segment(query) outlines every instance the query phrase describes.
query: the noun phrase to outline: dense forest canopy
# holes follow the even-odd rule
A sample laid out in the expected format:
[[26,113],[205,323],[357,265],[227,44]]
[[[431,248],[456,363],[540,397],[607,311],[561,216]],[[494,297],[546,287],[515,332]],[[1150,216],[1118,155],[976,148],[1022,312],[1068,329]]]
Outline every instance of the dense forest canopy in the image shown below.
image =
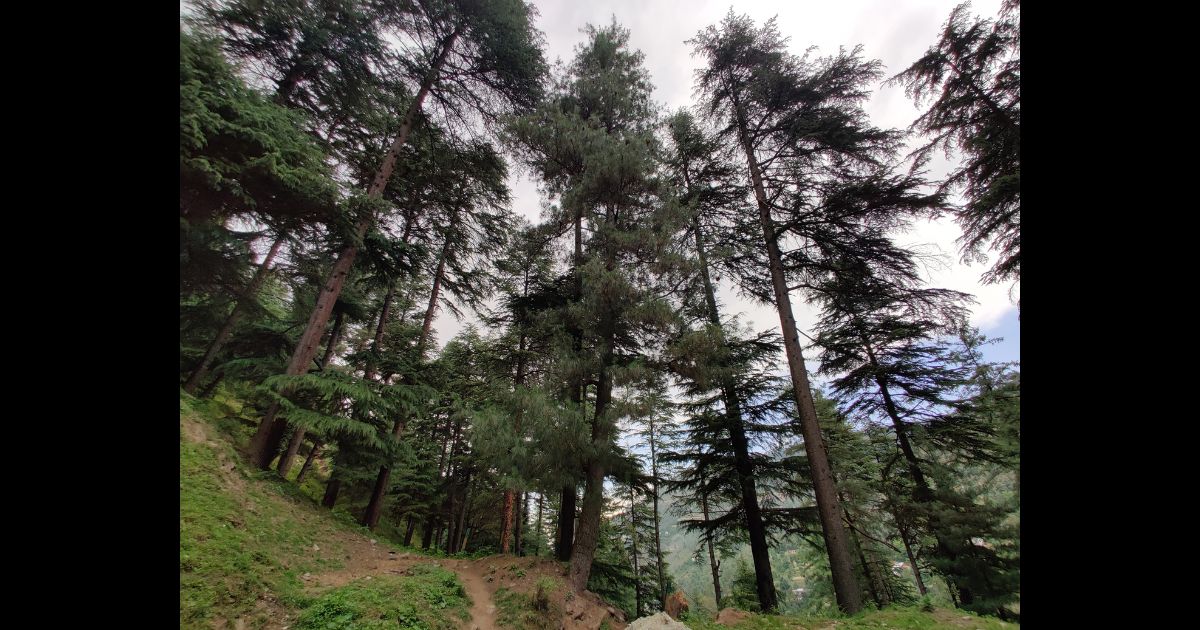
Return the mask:
[[[180,15],[180,385],[189,396],[240,400],[254,433],[244,446],[254,464],[306,488],[323,504],[402,544],[433,550],[551,556],[567,564],[571,588],[594,591],[634,617],[666,609],[671,593],[682,589],[699,608],[789,612],[933,602],[1019,620],[1020,562],[1020,363],[986,361],[990,340],[970,323],[976,296],[929,282],[930,253],[906,236],[920,222],[952,218],[961,229],[957,259],[986,263],[982,281],[1015,288],[1020,279],[1020,7],[1010,0],[991,17],[955,7],[924,54],[903,69],[886,69],[860,46],[799,54],[779,22],[730,12],[678,45],[698,63],[690,106],[670,109],[654,99],[654,75],[618,20],[584,26],[571,57],[552,64],[534,6],[521,0],[198,0]],[[901,86],[921,112],[906,128],[873,121],[865,105],[884,86]],[[514,172],[536,180],[542,212],[536,220],[514,207]],[[771,327],[753,326],[746,305],[771,313]],[[447,315],[464,322],[457,334],[436,338]],[[816,319],[801,326],[797,307]],[[948,168],[929,168],[944,153]]]

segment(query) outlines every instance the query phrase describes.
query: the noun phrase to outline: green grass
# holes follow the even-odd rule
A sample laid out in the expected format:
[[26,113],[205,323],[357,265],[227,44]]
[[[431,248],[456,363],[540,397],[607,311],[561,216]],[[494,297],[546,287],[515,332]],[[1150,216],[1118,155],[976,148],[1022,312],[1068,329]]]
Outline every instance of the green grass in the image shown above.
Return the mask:
[[556,605],[545,599],[540,605],[535,597],[501,586],[493,595],[497,613],[496,620],[502,627],[518,630],[557,630],[562,623],[563,611]]
[[[931,613],[922,611],[917,607],[897,607],[880,610],[874,610],[843,618],[779,616],[754,614],[748,619],[732,627],[738,630],[776,630],[804,628],[814,630],[832,628],[836,621],[836,630],[861,630],[885,628],[900,630],[1014,630],[1019,628],[1019,624],[1007,623],[991,617],[981,617],[967,611],[944,609],[938,609]],[[730,630],[728,626],[719,625],[711,618],[688,617],[685,622],[692,630]]]
[[455,630],[460,622],[470,619],[469,600],[455,574],[448,570],[430,565],[417,565],[412,568],[409,576],[384,576],[359,580],[324,594],[302,613],[295,627],[301,630]]
[[[279,479],[274,472],[253,471],[230,444],[247,442],[252,429],[238,419],[242,406],[235,400],[200,401],[181,393],[180,488],[180,627],[186,629],[208,628],[220,618],[231,624],[240,617],[248,628],[261,628],[271,618],[288,625],[302,611],[330,598],[306,590],[305,573],[318,574],[344,567],[344,549],[338,541],[348,533],[374,537],[351,518],[323,510],[302,488]],[[415,580],[413,588],[424,589],[429,576],[423,575],[385,580],[397,589],[409,588],[394,584]],[[185,429],[195,435],[198,423],[207,430],[207,439],[200,442],[184,435]],[[440,628],[437,621],[415,617],[423,625],[401,626],[416,628]],[[459,606],[447,598],[447,608]]]

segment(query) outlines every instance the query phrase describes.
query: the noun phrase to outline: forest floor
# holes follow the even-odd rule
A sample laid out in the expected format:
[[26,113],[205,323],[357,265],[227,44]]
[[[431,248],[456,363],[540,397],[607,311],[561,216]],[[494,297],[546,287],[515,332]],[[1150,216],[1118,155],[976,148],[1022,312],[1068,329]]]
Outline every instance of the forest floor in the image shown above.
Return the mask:
[[[547,558],[495,555],[475,558],[435,555],[397,545],[355,523],[347,513],[320,508],[307,479],[303,490],[296,484],[253,469],[236,445],[246,442],[246,430],[226,402],[201,401],[180,394],[180,626],[185,629],[280,630],[351,629],[452,630],[624,630],[623,614],[591,592],[575,593],[568,586],[565,565]],[[882,628],[1006,630],[1020,626],[955,610],[887,609],[839,619],[746,615],[732,628],[765,629],[852,630]],[[730,628],[694,614],[684,622],[695,630]]]

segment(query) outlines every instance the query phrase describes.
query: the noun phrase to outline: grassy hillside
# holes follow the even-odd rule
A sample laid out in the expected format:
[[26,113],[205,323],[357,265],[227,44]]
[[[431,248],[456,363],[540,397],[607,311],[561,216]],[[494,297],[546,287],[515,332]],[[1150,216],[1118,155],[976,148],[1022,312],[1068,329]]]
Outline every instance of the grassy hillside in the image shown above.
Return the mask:
[[453,572],[418,563],[402,575],[380,575],[340,585],[336,575],[350,564],[371,562],[370,549],[393,558],[385,541],[372,539],[364,528],[336,519],[293,486],[280,481],[272,474],[253,473],[231,445],[230,433],[238,430],[224,419],[226,411],[218,403],[198,401],[180,394],[180,624],[182,628],[376,628],[455,628],[470,604]]

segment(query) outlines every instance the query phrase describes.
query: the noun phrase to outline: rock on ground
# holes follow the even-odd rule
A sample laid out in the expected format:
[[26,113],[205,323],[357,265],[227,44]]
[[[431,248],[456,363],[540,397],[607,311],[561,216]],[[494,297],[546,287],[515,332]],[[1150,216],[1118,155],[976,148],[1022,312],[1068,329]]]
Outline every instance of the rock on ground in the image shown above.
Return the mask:
[[688,630],[688,626],[673,619],[663,611],[651,616],[639,618],[631,623],[626,630]]
[[719,612],[715,622],[720,625],[732,626],[746,619],[750,618],[751,615],[747,612],[731,608],[725,608]]

